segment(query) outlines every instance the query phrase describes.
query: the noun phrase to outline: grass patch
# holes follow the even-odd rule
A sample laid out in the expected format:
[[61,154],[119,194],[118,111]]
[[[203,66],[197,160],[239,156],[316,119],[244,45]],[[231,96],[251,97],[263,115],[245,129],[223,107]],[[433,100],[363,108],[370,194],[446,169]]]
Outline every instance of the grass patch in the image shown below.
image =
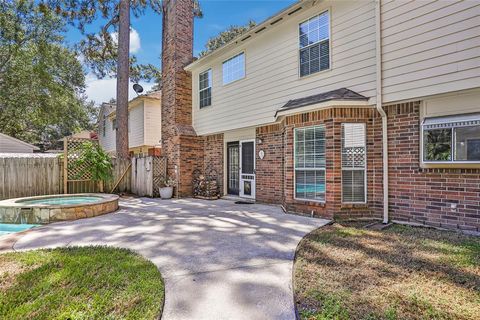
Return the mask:
[[463,235],[457,233],[397,225],[382,231],[374,231],[361,228],[358,224],[344,222],[321,228],[306,236],[299,245],[294,268],[294,280],[296,303],[302,319],[315,320],[336,319],[340,320],[349,319],[477,319],[480,312],[480,238]]
[[105,247],[73,247],[10,253],[0,255],[0,319],[158,319],[162,311],[164,296],[164,284],[160,273],[154,264],[130,250]]

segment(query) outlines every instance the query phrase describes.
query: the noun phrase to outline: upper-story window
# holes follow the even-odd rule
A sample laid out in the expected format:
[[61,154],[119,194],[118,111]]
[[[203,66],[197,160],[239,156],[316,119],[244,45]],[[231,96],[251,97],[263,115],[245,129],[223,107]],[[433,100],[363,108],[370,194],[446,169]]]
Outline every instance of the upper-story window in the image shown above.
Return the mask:
[[206,107],[211,105],[211,100],[212,78],[212,70],[210,69],[206,71],[199,74],[199,107],[201,108]]
[[112,130],[115,130],[116,128],[116,121],[115,117],[112,121]]
[[245,56],[243,52],[223,62],[223,83],[224,85],[235,81],[241,79],[245,77]]
[[424,119],[422,126],[423,146],[422,150],[423,156],[423,162],[428,163],[480,163],[480,113],[475,114],[455,115],[451,116],[428,118]]
[[306,76],[330,68],[330,33],[329,12],[326,11],[300,24],[299,28],[300,46],[300,76]]

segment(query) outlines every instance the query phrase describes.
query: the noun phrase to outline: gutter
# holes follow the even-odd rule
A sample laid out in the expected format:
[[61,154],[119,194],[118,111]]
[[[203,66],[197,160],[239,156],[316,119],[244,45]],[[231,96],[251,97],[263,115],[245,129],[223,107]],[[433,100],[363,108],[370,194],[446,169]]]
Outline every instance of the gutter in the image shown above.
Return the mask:
[[376,46],[376,108],[382,118],[382,148],[383,162],[382,160],[383,168],[383,223],[386,224],[389,220],[389,199],[388,176],[388,142],[387,119],[387,115],[382,106],[382,54],[381,31],[381,0],[376,0],[375,6]]

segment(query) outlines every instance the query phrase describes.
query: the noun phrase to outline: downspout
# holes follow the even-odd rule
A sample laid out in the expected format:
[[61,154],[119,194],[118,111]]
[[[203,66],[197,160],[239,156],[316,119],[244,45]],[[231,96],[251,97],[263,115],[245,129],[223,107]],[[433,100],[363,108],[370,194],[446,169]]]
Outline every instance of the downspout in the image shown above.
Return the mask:
[[389,209],[388,166],[388,145],[387,122],[387,115],[382,106],[382,46],[381,39],[382,41],[381,30],[381,0],[376,0],[375,6],[376,28],[376,108],[382,119],[382,146],[383,162],[382,160],[383,168],[383,223],[388,223],[389,219]]

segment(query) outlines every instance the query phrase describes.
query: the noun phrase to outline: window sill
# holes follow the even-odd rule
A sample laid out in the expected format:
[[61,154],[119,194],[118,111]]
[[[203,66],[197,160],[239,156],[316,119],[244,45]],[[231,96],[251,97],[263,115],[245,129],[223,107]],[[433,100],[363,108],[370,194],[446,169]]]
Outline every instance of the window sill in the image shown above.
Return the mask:
[[321,207],[325,207],[326,203],[325,201],[318,201],[314,200],[302,199],[294,198],[293,201],[296,204],[309,205]]
[[480,162],[474,163],[463,162],[457,163],[446,162],[438,163],[429,163],[421,162],[420,165],[421,168],[430,169],[437,169],[435,168],[443,169],[441,168],[448,169],[479,169],[480,167]]

